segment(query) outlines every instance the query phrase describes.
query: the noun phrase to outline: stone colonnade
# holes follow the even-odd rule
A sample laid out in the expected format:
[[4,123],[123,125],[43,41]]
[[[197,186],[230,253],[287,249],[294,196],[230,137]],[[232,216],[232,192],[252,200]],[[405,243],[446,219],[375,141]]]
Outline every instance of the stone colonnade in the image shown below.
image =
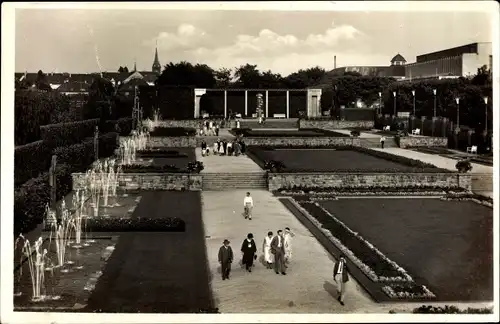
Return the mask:
[[198,88],[194,90],[195,94],[194,99],[194,118],[200,118],[200,103],[201,97],[209,91],[224,91],[224,116],[227,118],[228,114],[227,95],[228,91],[244,91],[245,95],[245,111],[244,115],[248,117],[248,91],[256,91],[266,94],[264,105],[265,116],[268,118],[274,116],[269,116],[268,92],[273,91],[286,92],[286,104],[285,117],[290,118],[290,91],[301,91],[307,93],[307,117],[314,117],[321,116],[321,110],[320,101],[322,90],[320,89],[248,89],[229,90],[223,89],[204,89]]

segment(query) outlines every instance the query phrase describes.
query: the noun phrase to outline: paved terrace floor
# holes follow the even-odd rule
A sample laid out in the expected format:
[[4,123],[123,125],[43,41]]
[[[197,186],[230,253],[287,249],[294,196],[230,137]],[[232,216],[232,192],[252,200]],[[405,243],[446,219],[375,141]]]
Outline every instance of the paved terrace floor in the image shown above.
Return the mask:
[[[220,192],[206,191],[202,192],[202,216],[205,229],[208,264],[216,307],[223,313],[380,313],[388,313],[391,309],[400,312],[410,312],[422,303],[375,303],[353,277],[349,283],[344,307],[337,302],[336,286],[332,278],[333,265],[335,261],[307,229],[270,193],[264,190],[251,190],[255,204],[253,221],[245,220],[242,216],[242,203],[246,190],[233,190]],[[262,242],[269,229],[275,233],[278,228],[290,227],[295,234],[293,241],[293,259],[286,276],[275,274],[273,270],[266,269],[261,262]],[[241,243],[249,232],[253,233],[258,251],[258,258],[253,272],[249,273],[240,267],[241,255],[240,251]],[[230,240],[235,256],[230,280],[222,281],[217,257],[218,251],[225,237]],[[492,306],[491,302],[453,304],[462,309],[469,307],[479,308]],[[443,306],[450,303],[425,303],[426,305]]]
[[212,154],[208,156],[203,157],[201,153],[201,148],[196,148],[195,151],[197,161],[202,161],[204,164],[204,169],[200,174],[207,173],[239,173],[264,172],[253,160],[249,158],[245,155],[235,156],[221,156]]
[[[398,155],[409,158],[418,160],[435,165],[437,167],[454,171],[456,171],[456,166],[457,160],[452,159],[444,157],[439,155],[433,154],[428,154],[411,150],[399,148],[387,148],[383,149],[379,148],[371,148],[374,150],[393,154]],[[493,174],[493,168],[491,167],[475,163],[472,163],[472,169],[471,173],[484,174]]]

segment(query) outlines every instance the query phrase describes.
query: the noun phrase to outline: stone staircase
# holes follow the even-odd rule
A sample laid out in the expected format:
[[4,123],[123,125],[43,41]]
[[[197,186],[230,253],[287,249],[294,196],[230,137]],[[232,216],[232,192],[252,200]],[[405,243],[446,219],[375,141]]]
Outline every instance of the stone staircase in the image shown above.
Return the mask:
[[292,119],[267,119],[263,124],[259,124],[257,119],[248,119],[240,121],[240,128],[262,129],[262,128],[267,129],[283,129],[298,128],[298,123],[296,118]]
[[266,174],[263,170],[262,172],[231,173],[202,173],[203,179],[203,190],[209,190],[218,191],[240,189],[262,189],[267,190],[267,178]]
[[[360,138],[360,144],[362,147],[371,148],[380,148],[380,139],[378,138]],[[384,148],[387,148],[398,147],[395,142],[394,138],[392,137],[386,137],[386,142],[385,140]]]

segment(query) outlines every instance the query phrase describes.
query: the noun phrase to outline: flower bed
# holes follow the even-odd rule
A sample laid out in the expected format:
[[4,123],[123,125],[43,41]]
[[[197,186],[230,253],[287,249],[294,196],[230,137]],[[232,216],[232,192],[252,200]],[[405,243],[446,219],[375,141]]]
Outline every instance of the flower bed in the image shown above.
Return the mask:
[[453,201],[467,201],[467,200],[493,208],[493,198],[468,192],[450,192],[445,195],[445,196],[441,198],[442,200]]
[[230,130],[230,133],[236,136],[242,135],[246,137],[349,137],[349,135],[344,134],[329,130],[320,129],[316,128],[301,128],[297,130],[282,130],[278,129],[268,130],[253,130],[249,128],[234,128]]
[[125,173],[185,173],[189,172],[185,169],[182,169],[174,165],[150,165],[134,164],[129,165],[123,165],[121,170]]
[[390,298],[397,299],[432,299],[436,298],[435,294],[430,291],[425,285],[417,285],[412,283],[405,285],[397,284],[393,284],[387,285],[382,287],[382,291],[387,294]]
[[412,277],[402,268],[384,255],[375,247],[356,232],[352,230],[317,203],[308,201],[301,201],[300,203],[296,203],[297,207],[319,228],[323,231],[336,246],[368,277],[375,282],[413,282]]
[[365,188],[355,187],[331,188],[308,188],[298,187],[290,189],[279,189],[276,193],[280,195],[291,196],[313,196],[310,200],[327,200],[334,196],[412,196],[419,195],[423,196],[430,195],[440,195],[468,193],[464,188],[454,187],[443,188],[443,187],[420,186],[404,187],[392,187],[374,186]]
[[423,305],[414,309],[412,313],[419,314],[493,314],[493,308],[469,308],[462,310],[457,307],[452,305],[438,306]]
[[175,150],[154,149],[149,149],[147,150],[139,150],[137,151],[137,155],[141,157],[154,157],[175,158],[185,158],[189,157],[188,155],[184,153],[180,153],[179,151]]
[[176,218],[114,218],[97,217],[95,218],[88,218],[86,222],[85,230],[89,232],[181,232],[185,231],[185,223],[182,219]]
[[176,137],[191,136],[195,136],[196,134],[196,129],[192,128],[182,127],[156,127],[150,132],[150,136],[155,137]]

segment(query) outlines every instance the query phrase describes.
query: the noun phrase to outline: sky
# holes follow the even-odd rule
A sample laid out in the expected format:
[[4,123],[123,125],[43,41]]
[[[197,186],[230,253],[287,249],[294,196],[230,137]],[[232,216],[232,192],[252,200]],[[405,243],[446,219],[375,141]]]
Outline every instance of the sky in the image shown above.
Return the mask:
[[483,12],[421,12],[413,11],[391,12],[359,11],[353,12],[316,11],[174,10],[97,10],[75,9],[15,9],[15,72],[35,72],[41,69],[45,72],[85,73],[103,71],[116,71],[121,65],[132,69],[135,60],[139,71],[151,71],[156,43],[162,66],[170,62],[184,61],[207,64],[215,69],[223,67],[232,68],[248,63],[257,65],[262,72],[267,70],[286,75],[301,69],[317,66],[330,70],[334,67],[334,56],[337,56],[337,67],[353,65],[389,65],[392,57],[398,53],[404,56],[409,63],[414,62],[417,55],[474,42],[491,42],[491,16]]

